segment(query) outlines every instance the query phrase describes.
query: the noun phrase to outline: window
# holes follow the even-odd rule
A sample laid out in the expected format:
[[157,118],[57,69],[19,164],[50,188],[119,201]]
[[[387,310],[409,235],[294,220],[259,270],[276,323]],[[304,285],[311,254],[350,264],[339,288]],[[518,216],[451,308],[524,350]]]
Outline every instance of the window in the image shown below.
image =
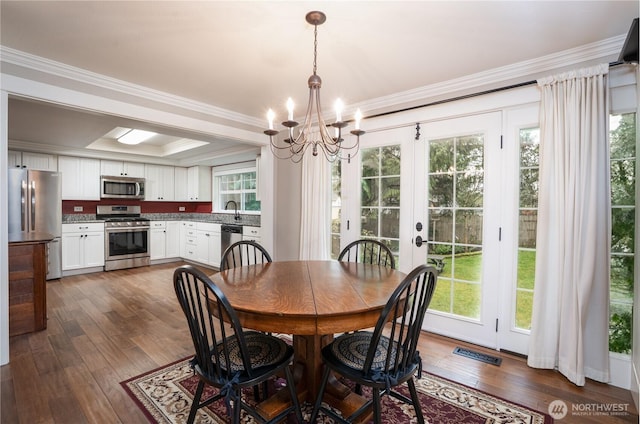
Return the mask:
[[341,214],[341,160],[336,160],[331,165],[332,192],[331,211],[331,259],[337,259],[341,250],[340,248]]
[[260,202],[257,198],[257,175],[256,168],[244,168],[240,169],[221,171],[214,171],[214,189],[217,201],[214,205],[214,210],[220,211],[225,209],[225,205],[230,201],[236,201],[238,210],[245,213],[250,212],[260,212]]
[[519,212],[517,277],[516,290],[515,326],[519,329],[530,330],[533,299],[535,272],[537,220],[538,208],[539,171],[539,141],[540,133],[539,128],[527,128],[519,130],[519,161],[520,169]]
[[400,145],[395,145],[376,148],[362,149],[361,188],[361,237],[366,238],[373,238],[381,241],[387,245],[393,253],[397,263],[399,248],[400,196]]
[[632,339],[631,335],[634,275],[635,187],[636,147],[636,115],[632,113],[610,116],[610,138],[611,204],[612,208],[611,215],[612,226],[611,249],[610,317],[609,324],[609,351],[630,355]]

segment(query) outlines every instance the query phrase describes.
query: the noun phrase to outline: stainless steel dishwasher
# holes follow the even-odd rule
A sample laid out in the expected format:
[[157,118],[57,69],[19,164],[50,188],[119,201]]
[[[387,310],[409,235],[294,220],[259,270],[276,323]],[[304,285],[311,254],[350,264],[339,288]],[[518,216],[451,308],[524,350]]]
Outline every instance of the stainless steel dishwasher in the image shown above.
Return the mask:
[[242,225],[222,224],[221,227],[221,254],[223,254],[230,245],[238,241],[242,240]]

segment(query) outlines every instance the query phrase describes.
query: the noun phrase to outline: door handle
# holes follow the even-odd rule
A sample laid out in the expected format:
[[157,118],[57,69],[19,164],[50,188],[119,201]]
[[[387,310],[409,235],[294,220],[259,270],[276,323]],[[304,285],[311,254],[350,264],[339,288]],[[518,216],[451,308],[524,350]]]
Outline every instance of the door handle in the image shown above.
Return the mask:
[[30,229],[31,231],[35,231],[36,230],[35,226],[36,220],[36,195],[35,191],[36,189],[36,185],[35,181],[32,181],[31,184],[30,192],[31,202],[30,209],[31,221],[31,225]]
[[422,238],[419,234],[415,239],[415,243],[416,247],[421,247],[423,243],[423,239]]

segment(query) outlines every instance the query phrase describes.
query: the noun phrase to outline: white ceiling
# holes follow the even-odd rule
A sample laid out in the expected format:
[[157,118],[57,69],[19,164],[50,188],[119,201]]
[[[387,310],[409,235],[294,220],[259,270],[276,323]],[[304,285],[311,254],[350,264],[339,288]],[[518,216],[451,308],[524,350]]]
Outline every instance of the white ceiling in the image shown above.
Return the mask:
[[[270,1],[0,1],[0,42],[4,47],[203,104],[228,112],[223,123],[259,133],[268,107],[273,107],[283,120],[285,99],[290,95],[300,107],[307,102],[307,79],[312,72],[313,28],[303,20],[308,11],[321,10],[327,14],[327,22],[318,28],[318,73],[323,79],[322,98],[327,110],[338,95],[346,103],[348,112],[360,106],[366,116],[406,104],[413,92],[478,75],[496,75],[495,82],[505,85],[500,71],[518,65],[518,75],[535,79],[540,71],[532,65],[528,76],[527,66],[536,59],[626,35],[639,7],[637,1]],[[169,143],[187,137],[211,143],[195,152],[228,151],[238,142],[203,133],[136,122],[119,117],[84,112],[11,98],[9,108],[9,140],[81,148],[101,138],[116,126],[161,130]],[[164,156],[176,160],[187,156],[184,152]],[[163,155],[157,150],[148,156]]]

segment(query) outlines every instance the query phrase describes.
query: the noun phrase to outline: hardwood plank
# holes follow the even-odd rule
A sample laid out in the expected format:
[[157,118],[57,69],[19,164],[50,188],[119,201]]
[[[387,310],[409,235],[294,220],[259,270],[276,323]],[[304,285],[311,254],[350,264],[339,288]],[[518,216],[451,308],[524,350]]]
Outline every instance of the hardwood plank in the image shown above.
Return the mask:
[[[150,267],[66,277],[47,283],[48,313],[49,319],[46,331],[10,337],[10,363],[0,368],[0,422],[5,423],[134,423],[147,422],[144,416],[120,385],[121,381],[192,354],[193,348],[184,317],[175,297],[172,282],[173,270],[182,263],[169,263]],[[568,416],[559,422],[563,424],[602,423],[638,423],[638,417],[629,391],[587,380],[585,387],[576,387],[557,372],[529,368],[523,358],[470,345],[426,332],[421,338],[419,348],[426,371],[544,412],[552,401],[559,399],[578,404],[620,403],[629,405],[630,414],[624,417],[602,416]],[[453,354],[455,346],[467,347],[501,357],[503,363],[498,367]]]

